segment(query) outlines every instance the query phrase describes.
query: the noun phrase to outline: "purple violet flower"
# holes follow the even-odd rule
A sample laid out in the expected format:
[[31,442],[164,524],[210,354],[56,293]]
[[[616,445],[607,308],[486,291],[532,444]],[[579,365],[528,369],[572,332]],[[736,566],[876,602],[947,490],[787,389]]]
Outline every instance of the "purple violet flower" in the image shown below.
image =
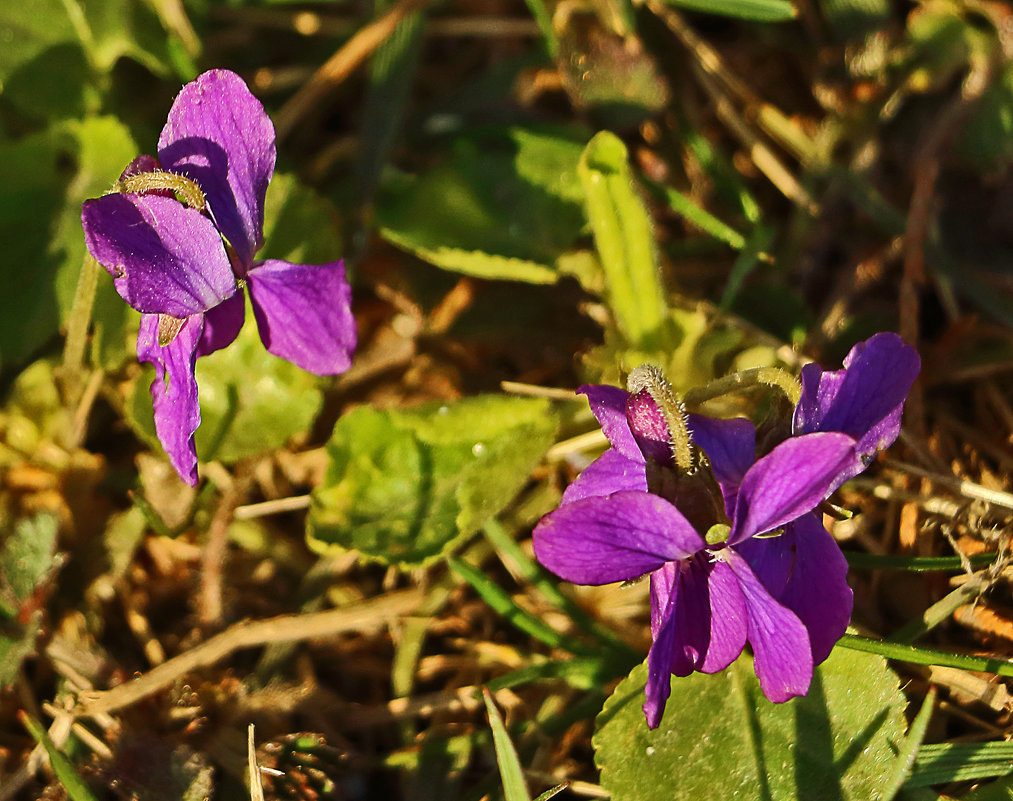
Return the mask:
[[566,489],[559,509],[543,518],[533,533],[537,559],[562,578],[581,584],[604,584],[651,575],[652,642],[644,713],[651,729],[659,724],[670,690],[670,674],[715,673],[730,665],[749,641],[762,691],[775,703],[808,692],[813,666],[825,660],[849,622],[852,602],[845,559],[814,509],[842,483],[862,471],[877,450],[888,446],[898,434],[903,401],[918,370],[918,355],[896,335],[880,334],[853,349],[840,372],[824,372],[817,365],[804,368],[802,397],[795,414],[794,434],[757,460],[755,428],[745,419],[718,420],[691,414],[685,420],[692,440],[708,457],[693,473],[680,475],[674,466],[670,425],[653,397],[645,389],[633,394],[611,386],[581,387],[611,446]]
[[138,359],[154,364],[157,376],[151,386],[156,432],[175,469],[188,485],[198,482],[194,434],[201,421],[194,370],[196,359],[232,344],[244,322],[243,287],[247,288],[260,335],[268,351],[320,376],[340,373],[349,367],[357,333],[350,307],[350,290],[341,260],[319,265],[296,264],[274,259],[253,261],[263,242],[264,200],[276,160],[274,124],[240,77],[228,70],[211,70],[183,87],[172,106],[158,142],[158,158],[141,155],[126,168],[114,192],[83,203],[82,220],[88,252],[112,274],[117,293],[142,315],[137,347]]

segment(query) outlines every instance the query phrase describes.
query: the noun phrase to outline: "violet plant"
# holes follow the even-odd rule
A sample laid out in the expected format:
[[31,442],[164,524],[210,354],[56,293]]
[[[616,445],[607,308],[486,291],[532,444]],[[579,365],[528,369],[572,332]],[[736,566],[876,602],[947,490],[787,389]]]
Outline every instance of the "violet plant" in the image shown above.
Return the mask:
[[789,436],[765,453],[757,453],[757,433],[751,421],[689,415],[656,368],[642,367],[631,373],[629,391],[607,386],[581,387],[611,446],[567,488],[559,508],[543,518],[534,531],[534,550],[540,562],[560,577],[579,584],[598,585],[650,576],[652,638],[644,710],[650,728],[659,725],[670,690],[671,676],[718,672],[729,666],[749,643],[761,689],[769,699],[779,703],[808,692],[814,666],[825,660],[849,623],[852,602],[845,559],[815,510],[838,486],[864,469],[874,455],[898,437],[904,400],[919,369],[918,354],[894,334],[880,334],[852,349],[841,371],[827,372],[812,364],[805,367]]
[[82,220],[88,252],[112,275],[118,294],[142,315],[137,343],[138,359],[153,364],[157,375],[151,386],[156,433],[178,474],[189,485],[197,484],[197,457],[193,436],[201,421],[195,370],[196,359],[230,345],[237,337],[245,318],[244,289],[248,290],[260,336],[268,351],[318,375],[335,375],[348,369],[356,342],[356,329],[350,306],[351,295],[342,260],[312,266],[273,259],[253,260],[263,243],[264,201],[276,160],[274,124],[240,77],[228,70],[211,70],[184,86],[172,105],[158,142],[157,158],[143,154],[128,165],[110,193],[83,203]]

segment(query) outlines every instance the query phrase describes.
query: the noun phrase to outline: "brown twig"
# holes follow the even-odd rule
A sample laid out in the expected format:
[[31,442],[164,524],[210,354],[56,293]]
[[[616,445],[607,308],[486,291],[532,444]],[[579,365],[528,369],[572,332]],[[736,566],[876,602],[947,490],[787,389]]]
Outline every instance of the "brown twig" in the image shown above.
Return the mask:
[[423,595],[418,589],[410,589],[389,593],[349,607],[308,614],[283,616],[259,621],[244,621],[233,626],[203,643],[169,660],[137,678],[106,691],[95,693],[81,693],[75,717],[93,717],[129,706],[163,689],[194,670],[214,664],[240,649],[330,636],[345,632],[373,630],[384,625],[389,618],[410,614],[420,605]]

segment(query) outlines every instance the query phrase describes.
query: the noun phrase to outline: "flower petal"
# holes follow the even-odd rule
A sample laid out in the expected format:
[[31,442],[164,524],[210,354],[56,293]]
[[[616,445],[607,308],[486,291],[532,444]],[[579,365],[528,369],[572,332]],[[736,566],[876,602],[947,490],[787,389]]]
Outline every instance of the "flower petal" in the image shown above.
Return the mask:
[[237,337],[242,327],[245,316],[245,299],[242,291],[238,291],[235,295],[205,313],[203,332],[197,348],[197,357],[208,355],[231,344]]
[[806,693],[811,682],[813,663],[808,632],[797,616],[774,600],[753,573],[746,561],[732,549],[724,549],[723,558],[739,582],[748,613],[748,638],[754,652],[754,668],[764,694],[769,700],[779,703]]
[[195,209],[184,206],[174,199],[156,195],[111,194],[85,201],[82,208],[82,223],[89,252],[114,278],[117,291],[129,305],[143,313],[170,315],[181,319],[208,310],[236,293],[235,279],[219,234],[212,223]]
[[[850,620],[853,603],[853,593],[846,580],[848,569],[847,562],[837,543],[821,523],[817,514],[808,514],[786,526],[785,535],[794,545],[795,558],[793,567],[784,589],[777,600],[796,614],[808,630],[814,665],[823,662],[845,631]],[[761,540],[758,542],[771,542],[775,540]]]
[[564,491],[560,505],[564,505],[588,497],[597,497],[609,495],[617,491],[626,490],[647,492],[647,483],[645,465],[626,458],[614,448],[610,448],[587,467],[581,473]]
[[684,558],[705,547],[705,543],[677,509],[662,498],[644,492],[622,491],[606,497],[590,497],[562,506],[542,519],[533,532],[535,555],[542,564],[560,577],[578,584],[598,585],[637,578],[660,568],[664,563]]
[[268,351],[318,375],[333,375],[346,371],[350,365],[357,338],[356,323],[351,311],[351,289],[346,279],[343,263],[338,261],[320,265],[294,264],[279,260],[267,260],[256,265],[248,274],[248,289],[261,338]]
[[[671,584],[664,606],[660,609],[658,627],[648,657],[648,675],[645,690],[645,701],[643,707],[649,729],[653,729],[658,726],[662,718],[666,704],[671,692],[672,660],[675,652],[676,618],[674,611],[678,593],[678,581]],[[654,578],[652,575],[652,593]]]
[[150,388],[153,401],[156,433],[173,466],[184,482],[192,486],[197,484],[197,464],[194,434],[201,420],[194,369],[197,347],[203,328],[203,315],[194,315],[186,319],[181,329],[171,343],[164,347],[158,345],[158,315],[142,315],[137,344],[137,356],[140,361],[152,363],[157,374]]
[[855,441],[847,435],[838,433],[816,433],[791,438],[781,443],[748,470],[740,485],[728,543],[733,545],[759,533],[770,531],[812,510],[844,481],[840,477],[855,461]]
[[235,249],[244,268],[248,267],[263,241],[263,208],[267,186],[273,174],[276,156],[274,127],[261,104],[238,75],[226,70],[210,70],[183,87],[173,103],[158,142],[158,157],[165,170],[182,174],[195,181],[203,190],[212,214],[222,233]]
[[737,579],[728,566],[719,560],[711,564],[707,577],[708,586],[710,629],[708,645],[698,670],[705,673],[716,673],[728,667],[741,653],[745,646],[748,633],[748,619],[746,603]]
[[604,434],[613,448],[629,459],[643,463],[644,458],[629,427],[626,415],[626,405],[629,393],[617,387],[605,385],[584,385],[577,389],[577,393],[586,395],[592,412],[600,425]]
[[688,416],[688,423],[693,440],[707,455],[715,478],[718,482],[724,497],[726,513],[731,517],[739,486],[746,473],[755,461],[755,426],[746,418],[717,419],[693,414]]
[[895,333],[880,333],[852,348],[844,362],[844,369],[837,371],[823,371],[817,364],[806,365],[802,371],[802,394],[794,415],[793,429],[796,435],[818,431],[841,431],[860,441],[859,455],[865,459],[894,442],[898,434],[903,403],[920,369],[920,360],[917,352]]

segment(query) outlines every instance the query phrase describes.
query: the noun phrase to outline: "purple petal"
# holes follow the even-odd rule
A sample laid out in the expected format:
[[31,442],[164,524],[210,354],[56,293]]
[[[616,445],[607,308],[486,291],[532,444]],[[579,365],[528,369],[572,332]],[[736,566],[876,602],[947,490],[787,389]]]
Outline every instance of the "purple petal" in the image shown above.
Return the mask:
[[318,375],[333,375],[346,371],[350,365],[357,338],[356,323],[351,311],[351,290],[341,261],[318,265],[293,264],[278,260],[267,260],[256,265],[248,274],[248,289],[261,338],[268,351]]
[[195,209],[182,205],[176,200],[156,195],[111,194],[85,201],[82,208],[82,223],[89,252],[114,278],[117,291],[129,305],[143,313],[162,314],[183,318],[212,308],[236,292],[235,279],[219,234],[212,223]]
[[647,492],[647,483],[645,465],[628,459],[611,447],[586,468],[581,473],[564,491],[560,506],[588,497],[597,497],[606,496],[618,491],[625,490]]
[[[853,603],[853,593],[846,580],[848,565],[838,545],[814,513],[802,517],[787,526],[784,535],[794,544],[795,556],[794,565],[783,592],[777,600],[796,614],[808,630],[814,665],[825,661],[849,624]],[[775,542],[777,538],[758,542]]]
[[749,420],[742,418],[718,419],[697,415],[689,415],[688,422],[693,440],[707,454],[714,475],[720,486],[724,497],[726,513],[731,517],[739,487],[743,478],[755,460],[755,428]]
[[739,582],[748,613],[748,638],[754,652],[754,668],[764,694],[771,701],[779,703],[807,692],[811,681],[813,664],[808,632],[797,616],[774,600],[753,573],[746,561],[731,549],[725,549],[723,557]]
[[635,461],[644,462],[644,458],[629,427],[626,415],[626,403],[630,393],[617,387],[605,385],[584,385],[577,389],[577,393],[586,395],[592,412],[600,425],[611,446],[624,456]]
[[197,357],[208,355],[231,344],[237,337],[243,324],[245,315],[245,301],[243,293],[239,291],[234,295],[206,313],[204,317],[204,326],[202,335],[197,348]]
[[892,443],[898,434],[903,403],[920,369],[920,360],[916,351],[894,333],[880,333],[853,348],[845,360],[844,369],[837,371],[824,371],[816,364],[806,365],[802,371],[802,394],[794,415],[793,428],[796,435],[818,431],[839,431],[850,435],[860,442],[858,454],[867,458]]
[[720,561],[711,564],[707,579],[708,585],[710,628],[709,641],[705,657],[697,669],[705,673],[714,673],[725,669],[740,655],[745,645],[748,633],[748,619],[746,603],[737,578],[727,565]]
[[708,576],[712,566],[708,563],[706,554],[701,554],[695,558],[675,564],[676,576],[673,586],[676,596],[673,612],[671,616],[673,629],[670,669],[675,676],[688,676],[700,667],[710,646],[711,622],[711,607],[709,595]]
[[183,87],[173,104],[159,139],[158,155],[164,169],[185,175],[198,183],[205,194],[210,210],[222,233],[235,249],[244,269],[250,265],[254,254],[262,244],[264,197],[275,166],[275,130],[263,107],[239,76],[227,70],[210,70]]
[[842,482],[841,475],[855,463],[855,441],[847,435],[838,433],[816,433],[791,438],[781,443],[749,469],[742,481],[738,492],[729,543],[733,545],[749,537],[772,530],[812,510]]
[[706,544],[677,509],[662,498],[643,492],[621,491],[604,498],[592,497],[562,506],[542,519],[533,532],[535,555],[543,565],[564,579],[580,584],[597,585],[638,578],[657,569],[667,562],[679,560],[704,548]]
[[675,650],[676,618],[674,611],[678,593],[678,581],[671,585],[664,607],[660,608],[658,627],[648,657],[648,675],[645,690],[646,699],[643,708],[649,729],[655,729],[661,721],[667,701],[671,692],[672,661]]
[[140,361],[153,363],[157,375],[151,385],[156,433],[173,466],[184,482],[192,486],[197,484],[197,464],[194,434],[201,421],[194,370],[197,346],[203,329],[203,315],[194,315],[186,319],[178,334],[168,346],[160,347],[158,343],[158,315],[142,315],[137,344],[137,356]]

